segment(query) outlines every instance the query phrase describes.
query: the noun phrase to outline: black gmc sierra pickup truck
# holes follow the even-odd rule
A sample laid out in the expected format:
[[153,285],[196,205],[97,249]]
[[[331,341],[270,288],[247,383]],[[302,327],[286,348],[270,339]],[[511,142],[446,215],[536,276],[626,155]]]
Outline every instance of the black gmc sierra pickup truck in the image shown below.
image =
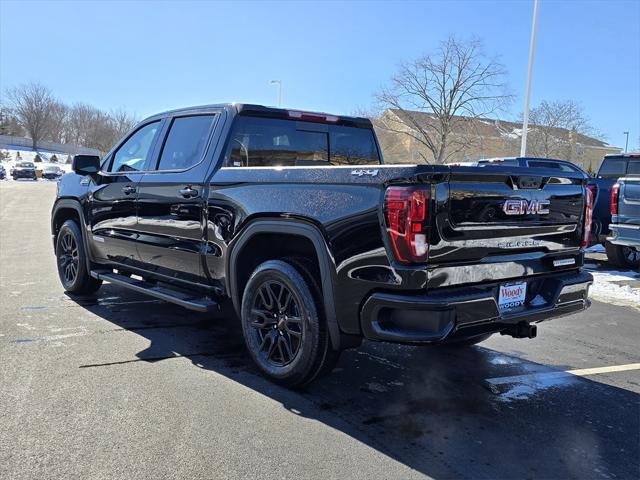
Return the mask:
[[362,338],[400,343],[470,345],[498,332],[520,338],[535,338],[537,322],[587,309],[591,275],[582,270],[584,242],[588,240],[592,203],[585,176],[579,172],[511,167],[449,167],[445,165],[384,165],[371,122],[367,119],[236,104],[181,109],[153,116],[136,125],[105,157],[75,156],[72,172],[60,179],[51,224],[59,275],[65,289],[72,294],[91,294],[105,281],[200,311],[210,311],[229,301],[238,315],[247,349],[262,372],[275,381],[291,386],[304,384],[332,368],[341,350],[359,345]]

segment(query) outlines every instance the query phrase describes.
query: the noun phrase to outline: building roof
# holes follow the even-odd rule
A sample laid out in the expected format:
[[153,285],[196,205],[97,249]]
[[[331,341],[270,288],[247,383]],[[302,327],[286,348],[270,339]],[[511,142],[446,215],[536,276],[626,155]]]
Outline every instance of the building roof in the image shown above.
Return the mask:
[[[522,123],[506,121],[495,119],[483,118],[474,120],[472,117],[458,116],[454,116],[453,129],[453,133],[467,133],[470,126],[477,135],[483,137],[507,138],[518,139],[522,136]],[[415,122],[423,128],[427,128],[429,124],[434,122],[434,115],[429,113],[417,111],[394,109],[389,109],[401,122],[410,127]],[[583,146],[600,147],[611,147],[607,143],[601,140],[578,133],[575,141]],[[569,130],[561,128],[551,128],[552,135],[559,138],[566,138],[571,133]],[[534,125],[530,125],[530,132],[537,127]]]

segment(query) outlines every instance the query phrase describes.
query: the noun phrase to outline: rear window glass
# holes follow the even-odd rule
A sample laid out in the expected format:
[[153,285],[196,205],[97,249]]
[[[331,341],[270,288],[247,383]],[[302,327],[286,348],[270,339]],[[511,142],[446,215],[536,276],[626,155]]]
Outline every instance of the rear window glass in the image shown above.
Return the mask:
[[640,175],[640,160],[633,160],[631,161],[630,161],[628,166],[627,173],[629,175]]
[[625,175],[626,171],[626,161],[622,158],[605,158],[602,164],[598,173],[598,176],[604,178],[618,178]]
[[478,166],[482,167],[487,166],[519,166],[519,163],[517,159],[500,159],[498,160],[482,160],[478,161]]
[[528,161],[528,166],[533,168],[537,168],[558,169],[564,172],[575,172],[579,171],[579,169],[570,165],[564,163],[556,162],[534,161]]
[[372,131],[367,129],[289,120],[240,116],[235,122],[225,157],[227,166],[236,167],[277,166],[305,166],[355,164],[379,164],[379,157]]

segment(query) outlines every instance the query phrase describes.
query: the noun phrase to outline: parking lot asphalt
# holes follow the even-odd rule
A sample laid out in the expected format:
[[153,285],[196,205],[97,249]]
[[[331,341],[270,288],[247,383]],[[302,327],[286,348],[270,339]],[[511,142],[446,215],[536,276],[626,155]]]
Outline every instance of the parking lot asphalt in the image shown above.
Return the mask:
[[586,312],[539,325],[537,340],[521,340],[496,336],[473,348],[410,347],[366,342],[360,349],[345,352],[333,373],[300,392],[286,390],[263,379],[252,365],[227,315],[205,316],[107,284],[94,297],[69,298],[58,283],[49,229],[49,215],[55,192],[55,183],[0,182],[0,478],[120,478],[124,479],[195,478],[605,478],[628,479],[640,477],[640,316],[637,310],[596,302]]

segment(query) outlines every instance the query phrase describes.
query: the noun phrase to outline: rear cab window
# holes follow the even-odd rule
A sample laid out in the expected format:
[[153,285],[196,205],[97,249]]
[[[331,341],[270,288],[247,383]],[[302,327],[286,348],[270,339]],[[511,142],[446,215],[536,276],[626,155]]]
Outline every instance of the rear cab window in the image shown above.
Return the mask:
[[637,176],[635,175],[640,175],[640,159],[636,159],[638,160],[631,160],[628,165],[627,171],[627,175],[632,175]]
[[605,157],[601,166],[598,172],[598,178],[609,178],[616,179],[625,175],[626,174],[627,160],[623,157]]
[[376,165],[381,163],[372,129],[312,122],[262,117],[237,116],[229,140],[225,157],[225,165],[229,167],[268,167],[291,166],[365,165]]
[[580,172],[582,171],[578,168],[568,164],[560,162],[536,161],[528,161],[527,165],[532,168],[558,169],[564,172]]

